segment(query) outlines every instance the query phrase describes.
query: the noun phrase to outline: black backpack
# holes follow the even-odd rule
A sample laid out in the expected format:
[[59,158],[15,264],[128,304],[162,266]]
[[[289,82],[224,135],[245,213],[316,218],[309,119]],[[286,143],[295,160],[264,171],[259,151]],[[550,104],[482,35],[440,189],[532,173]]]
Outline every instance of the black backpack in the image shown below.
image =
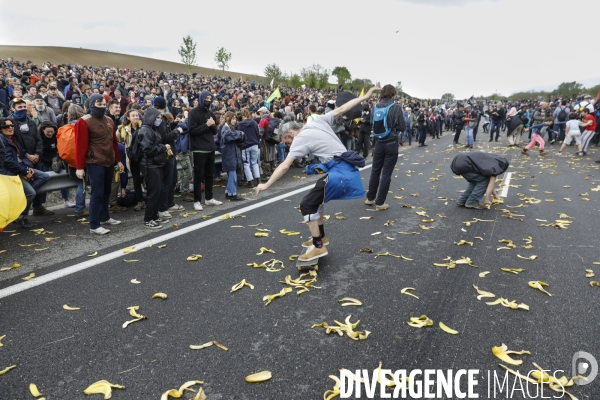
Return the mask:
[[133,161],[134,163],[138,163],[141,161],[143,154],[138,138],[139,138],[139,130],[133,131],[132,138],[130,146],[126,150],[126,154],[130,161]]
[[282,121],[278,118],[271,118],[269,121],[268,129],[267,130],[266,141],[268,144],[275,145],[279,144],[281,140],[280,136],[278,132],[278,129]]
[[567,107],[561,107],[561,108],[557,116],[558,123],[559,122],[566,122],[568,117],[567,113],[565,109]]

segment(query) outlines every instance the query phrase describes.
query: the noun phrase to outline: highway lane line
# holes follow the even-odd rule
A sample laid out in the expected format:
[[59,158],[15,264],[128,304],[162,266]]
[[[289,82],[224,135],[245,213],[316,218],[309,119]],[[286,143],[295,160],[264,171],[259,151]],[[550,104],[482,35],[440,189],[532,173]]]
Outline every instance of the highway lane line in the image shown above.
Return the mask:
[[[0,299],[67,276],[92,267],[124,256],[123,249],[120,249],[109,253],[44,275],[38,276],[31,280],[13,285],[0,290]],[[220,222],[220,218],[226,214],[233,216],[242,214],[265,206],[284,199],[309,190],[315,186],[312,184],[274,197],[228,213],[226,213],[198,223],[137,244],[133,245],[139,252],[147,248],[151,242],[156,243],[163,243],[167,241]],[[369,164],[359,169],[361,171],[371,168],[373,164]],[[402,157],[404,153],[399,153],[398,158]]]
[[506,198],[507,196],[508,191],[511,178],[512,174],[512,172],[507,172],[504,178],[503,184],[503,188],[501,194],[500,192],[500,197],[502,197]]

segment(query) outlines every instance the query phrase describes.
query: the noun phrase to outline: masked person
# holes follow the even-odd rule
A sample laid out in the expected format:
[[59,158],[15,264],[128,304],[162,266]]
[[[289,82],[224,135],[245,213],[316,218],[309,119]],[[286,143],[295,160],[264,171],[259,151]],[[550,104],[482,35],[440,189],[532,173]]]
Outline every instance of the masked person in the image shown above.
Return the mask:
[[93,94],[89,100],[89,106],[90,114],[86,115],[78,120],[74,127],[75,135],[75,152],[76,174],[79,179],[84,179],[86,168],[91,187],[91,194],[89,206],[89,224],[91,233],[102,235],[109,233],[109,231],[100,224],[117,225],[122,222],[109,217],[109,200],[111,189],[111,183],[114,177],[115,171],[114,164],[117,163],[119,174],[125,170],[121,162],[116,134],[116,128],[112,120],[105,115],[106,101],[101,94]]

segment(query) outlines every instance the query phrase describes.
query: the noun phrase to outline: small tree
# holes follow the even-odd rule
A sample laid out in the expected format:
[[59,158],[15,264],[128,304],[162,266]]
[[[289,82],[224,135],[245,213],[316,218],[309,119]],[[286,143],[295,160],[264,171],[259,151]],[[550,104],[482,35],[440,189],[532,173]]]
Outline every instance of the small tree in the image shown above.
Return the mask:
[[328,70],[324,70],[319,74],[317,74],[317,80],[318,88],[321,89],[325,89],[328,87],[329,81],[328,83],[329,77],[329,72]]
[[197,62],[196,55],[196,44],[193,40],[191,36],[187,35],[189,36],[183,37],[183,42],[178,51],[181,58],[182,63],[186,65],[190,70],[192,65],[193,65]]
[[351,81],[351,75],[347,68],[345,67],[335,67],[331,73],[331,75],[332,75],[336,76],[338,81],[338,85],[345,85],[347,81]]
[[402,85],[401,81],[398,81],[395,87],[398,95],[402,92]]
[[310,72],[304,77],[303,81],[305,85],[309,88],[317,88],[318,84],[318,75],[314,72]]
[[301,77],[297,74],[293,74],[289,79],[289,85],[295,88],[299,88],[302,84],[302,80]]
[[281,70],[279,66],[277,64],[273,63],[274,64],[269,64],[265,67],[264,72],[265,77],[269,78],[270,79],[268,80],[273,79],[276,81],[281,80],[284,78],[284,74]]
[[451,93],[446,93],[442,95],[441,100],[446,101],[454,101],[455,96]]
[[231,53],[227,51],[224,47],[220,47],[215,54],[214,60],[222,71],[229,67],[229,62],[232,58]]

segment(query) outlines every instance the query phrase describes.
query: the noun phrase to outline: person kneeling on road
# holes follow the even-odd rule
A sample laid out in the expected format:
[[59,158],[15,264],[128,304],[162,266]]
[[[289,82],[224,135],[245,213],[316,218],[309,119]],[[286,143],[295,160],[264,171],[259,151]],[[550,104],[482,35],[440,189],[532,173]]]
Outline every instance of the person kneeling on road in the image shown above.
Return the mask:
[[334,199],[347,200],[360,198],[365,195],[364,187],[357,166],[364,166],[364,159],[355,152],[348,152],[335,133],[332,128],[334,120],[362,102],[367,101],[378,88],[374,87],[369,90],[366,95],[349,101],[343,105],[324,115],[304,127],[298,122],[288,122],[280,127],[282,141],[291,147],[285,162],[280,164],[266,183],[258,185],[255,189],[256,195],[268,189],[286,173],[296,158],[300,158],[308,154],[312,154],[319,158],[321,164],[312,164],[306,167],[307,174],[321,173],[328,173],[316,182],[315,187],[301,200],[300,209],[310,231],[312,239],[301,245],[308,248],[307,252],[299,257],[298,261],[309,261],[328,255],[326,247],[329,243],[324,230],[324,203]]
[[[496,177],[507,170],[509,163],[507,159],[497,155],[481,152],[470,152],[457,155],[452,162],[451,167],[452,172],[457,175],[461,175],[469,183],[466,189],[457,201],[457,205],[477,209],[487,209],[486,204],[490,204],[490,197],[499,198],[494,188]],[[480,204],[481,199],[485,196],[484,204]]]

